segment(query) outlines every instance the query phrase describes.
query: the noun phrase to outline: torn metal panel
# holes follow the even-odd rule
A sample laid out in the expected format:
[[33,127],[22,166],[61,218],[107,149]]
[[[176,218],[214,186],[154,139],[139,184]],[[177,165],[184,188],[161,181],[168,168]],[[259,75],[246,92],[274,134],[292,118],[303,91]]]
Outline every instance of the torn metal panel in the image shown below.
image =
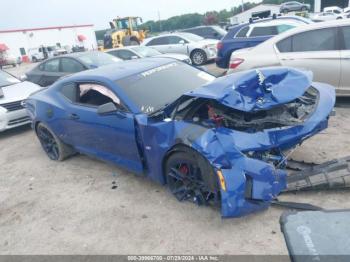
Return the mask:
[[312,78],[312,73],[290,68],[273,67],[253,70],[242,72],[225,76],[186,94],[190,96],[213,99],[225,105],[240,111],[251,112],[265,109],[269,109],[277,105],[287,103],[303,95],[306,89],[310,87]]

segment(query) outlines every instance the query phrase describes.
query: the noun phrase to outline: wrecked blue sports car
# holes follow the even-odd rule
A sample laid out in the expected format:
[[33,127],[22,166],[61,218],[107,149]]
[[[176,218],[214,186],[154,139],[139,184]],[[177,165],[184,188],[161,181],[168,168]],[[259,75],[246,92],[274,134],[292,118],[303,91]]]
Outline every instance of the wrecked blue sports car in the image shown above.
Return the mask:
[[200,204],[220,204],[223,217],[236,217],[267,208],[272,200],[286,187],[286,164],[288,152],[308,138],[326,128],[335,102],[335,93],[333,88],[325,84],[311,82],[311,74],[290,68],[268,68],[249,71],[218,78],[184,63],[166,58],[152,58],[140,60],[134,60],[79,73],[62,79],[48,88],[33,94],[26,102],[26,107],[33,122],[33,127],[45,152],[52,160],[62,160],[77,152],[90,155],[116,164],[136,173],[168,186],[178,200],[190,200]]

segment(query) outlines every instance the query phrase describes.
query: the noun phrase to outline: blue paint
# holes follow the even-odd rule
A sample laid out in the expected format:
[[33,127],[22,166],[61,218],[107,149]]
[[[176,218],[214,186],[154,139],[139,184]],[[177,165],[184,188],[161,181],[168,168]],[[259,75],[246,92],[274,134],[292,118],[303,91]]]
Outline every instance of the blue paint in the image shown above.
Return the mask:
[[[115,83],[116,78],[132,75],[170,62],[166,59],[146,59],[135,62],[125,62],[123,69],[118,69],[119,65],[111,66],[77,74],[61,80],[49,88],[33,95],[27,100],[27,109],[34,123],[45,122],[62,141],[73,146],[79,151],[118,165],[138,174],[146,176],[162,184],[166,183],[163,171],[163,162],[168,153],[179,145],[187,145],[204,156],[216,170],[221,169],[226,182],[226,191],[221,190],[221,212],[223,217],[236,217],[267,208],[271,200],[277,196],[286,186],[286,173],[282,166],[278,168],[267,162],[247,156],[249,151],[262,152],[274,149],[283,150],[293,148],[306,139],[316,134],[327,127],[329,115],[334,107],[335,99],[334,88],[322,83],[311,83],[311,74],[288,68],[269,68],[249,71],[218,79],[185,95],[190,96],[210,98],[238,110],[248,112],[268,109],[293,100],[303,94],[311,84],[319,93],[319,101],[314,111],[302,124],[288,127],[267,129],[257,132],[245,132],[223,128],[207,128],[188,121],[156,121],[140,111]],[[83,107],[71,103],[58,92],[63,85],[73,81],[91,81],[103,84],[117,94],[131,111],[127,113],[118,113],[105,116],[98,115],[96,108]],[[73,112],[79,112],[80,120],[72,120],[67,116]],[[248,191],[248,180],[253,185]],[[54,113],[47,115],[48,108]],[[246,198],[247,191],[250,197]]]

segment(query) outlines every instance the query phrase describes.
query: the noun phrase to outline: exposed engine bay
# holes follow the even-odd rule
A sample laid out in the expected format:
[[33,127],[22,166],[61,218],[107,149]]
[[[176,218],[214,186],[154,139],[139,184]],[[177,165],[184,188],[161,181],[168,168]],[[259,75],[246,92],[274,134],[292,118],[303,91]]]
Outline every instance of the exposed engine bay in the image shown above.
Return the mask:
[[222,127],[252,133],[260,131],[265,129],[278,128],[289,126],[294,126],[303,123],[314,110],[317,104],[318,98],[318,92],[315,88],[311,87],[304,93],[304,95],[288,103],[280,105],[268,110],[262,110],[254,112],[244,112],[226,106],[214,100],[202,98],[189,98],[178,105],[173,114],[173,118],[176,120],[181,120],[190,121],[210,128],[215,127]]

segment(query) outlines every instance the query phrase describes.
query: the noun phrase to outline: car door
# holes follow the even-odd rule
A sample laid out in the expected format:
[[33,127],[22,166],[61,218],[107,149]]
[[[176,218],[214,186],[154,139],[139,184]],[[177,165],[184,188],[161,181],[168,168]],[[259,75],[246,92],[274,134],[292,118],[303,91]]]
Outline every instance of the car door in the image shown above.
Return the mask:
[[65,73],[60,72],[60,59],[58,58],[54,59],[51,59],[45,62],[41,68],[41,76],[39,81],[39,85],[44,86],[48,86],[52,84],[56,81],[61,77],[65,75]]
[[276,46],[279,51],[277,55],[282,65],[300,68],[313,71],[314,81],[329,83],[335,87],[339,87],[340,81],[340,52],[338,46],[338,38],[337,27],[332,28],[318,29],[296,34],[279,42]]
[[151,47],[157,50],[162,53],[167,53],[168,51],[169,40],[167,36],[162,36],[152,39],[151,41],[146,44],[146,46]]
[[339,93],[347,93],[348,96],[350,93],[350,26],[345,26],[347,27],[341,27],[341,38],[343,39],[342,50],[340,51],[341,61],[341,81],[339,91]]
[[168,46],[167,53],[175,53],[186,54],[188,53],[187,48],[188,41],[181,37],[177,36],[173,35],[175,36],[168,36],[168,42],[169,42]]
[[[64,134],[63,140],[72,145],[80,151],[117,164],[139,173],[143,170],[135,138],[134,116],[126,108],[118,97],[106,84],[94,82],[77,82],[73,83],[68,83],[62,86],[60,90],[62,96],[67,99],[65,111],[61,120],[64,130]],[[117,111],[104,115],[97,114],[98,106],[111,102],[116,105]]]

